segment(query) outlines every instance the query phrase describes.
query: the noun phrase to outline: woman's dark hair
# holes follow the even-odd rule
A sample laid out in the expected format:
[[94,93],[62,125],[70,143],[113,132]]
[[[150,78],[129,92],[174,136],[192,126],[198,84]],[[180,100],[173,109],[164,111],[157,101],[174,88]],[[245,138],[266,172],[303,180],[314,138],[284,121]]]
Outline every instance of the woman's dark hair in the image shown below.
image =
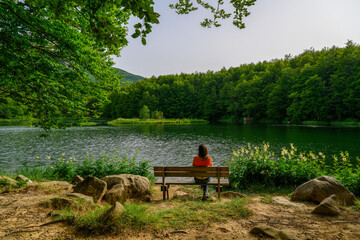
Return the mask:
[[207,147],[203,144],[199,145],[198,151],[198,155],[200,158],[204,158],[208,157],[208,151]]

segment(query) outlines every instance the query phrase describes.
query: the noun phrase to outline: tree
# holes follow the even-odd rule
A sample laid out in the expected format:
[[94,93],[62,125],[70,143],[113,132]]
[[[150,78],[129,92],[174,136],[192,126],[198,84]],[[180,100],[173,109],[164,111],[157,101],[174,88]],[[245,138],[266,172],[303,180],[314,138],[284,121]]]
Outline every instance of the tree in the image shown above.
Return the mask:
[[150,117],[150,111],[149,109],[145,104],[141,110],[140,108],[139,114],[139,118],[143,120],[149,119]]
[[202,0],[196,0],[196,5],[194,6],[194,1],[190,0],[180,0],[174,4],[169,4],[170,8],[175,9],[177,14],[187,14],[198,9],[199,8],[195,6],[200,6],[210,11],[212,15],[212,19],[208,18],[204,19],[201,23],[201,26],[210,28],[211,26],[220,27],[221,25],[218,20],[221,19],[225,19],[229,18],[233,15],[233,25],[240,29],[245,28],[245,24],[243,22],[243,18],[251,15],[247,8],[255,4],[256,0],[229,0],[230,5],[232,5],[233,9],[233,13],[227,12],[223,6],[225,2],[222,0],[216,0],[214,4],[211,4]]
[[120,79],[111,68],[113,64],[110,55],[119,55],[120,51],[127,43],[126,38],[127,30],[126,25],[130,15],[138,17],[143,21],[144,26],[137,24],[136,35],[141,27],[145,28],[138,34],[144,39],[151,30],[151,24],[158,23],[158,15],[152,7],[153,1],[146,0],[118,1],[54,0],[26,0],[22,1],[14,0],[1,0],[0,8],[0,94],[26,106],[33,117],[39,120],[38,124],[45,129],[62,126],[61,117],[71,117],[76,123],[90,110],[85,106],[89,98],[94,97],[101,102],[106,100],[107,90],[115,88],[118,84]]
[[[154,11],[152,0],[34,0],[0,0],[0,95],[4,98],[10,98],[25,107],[30,115],[38,120],[37,124],[45,129],[63,126],[60,117],[71,117],[76,124],[92,109],[86,108],[89,98],[96,98],[99,104],[105,101],[109,91],[118,86],[120,79],[111,68],[113,64],[111,56],[115,55],[119,56],[120,51],[127,43],[126,37],[127,33],[126,25],[131,15],[139,18],[141,22],[134,24],[135,30],[131,37],[140,38],[142,43],[146,45],[146,36],[151,32],[153,24],[159,23],[159,14]],[[210,10],[214,17],[212,21],[206,18],[202,24],[204,27],[219,26],[218,19],[229,18],[230,14],[221,8],[225,1],[218,0],[215,7],[200,0],[196,2],[203,7]],[[253,5],[256,0],[228,0],[234,8],[234,25],[240,28],[244,27],[242,18],[249,15],[247,7]],[[185,14],[196,9],[190,0],[180,0],[173,6],[179,14]]]

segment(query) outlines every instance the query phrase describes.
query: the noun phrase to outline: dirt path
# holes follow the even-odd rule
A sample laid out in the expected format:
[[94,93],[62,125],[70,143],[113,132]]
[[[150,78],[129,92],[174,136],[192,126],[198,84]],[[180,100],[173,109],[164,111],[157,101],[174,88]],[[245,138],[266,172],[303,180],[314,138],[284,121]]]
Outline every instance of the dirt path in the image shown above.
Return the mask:
[[[291,206],[287,206],[287,196],[272,197],[274,198],[251,197],[252,201],[247,206],[255,213],[247,219],[235,220],[230,220],[226,223],[219,223],[213,224],[209,227],[199,226],[195,226],[190,229],[186,229],[175,231],[169,229],[157,232],[128,231],[116,236],[100,236],[90,237],[75,231],[74,227],[62,222],[54,223],[50,215],[51,209],[41,204],[47,199],[58,196],[59,193],[64,193],[70,191],[69,185],[58,183],[61,185],[48,184],[37,186],[36,185],[17,190],[16,192],[4,193],[0,194],[0,239],[10,240],[17,239],[44,239],[48,240],[55,239],[96,239],[100,240],[121,239],[193,239],[197,240],[204,239],[262,239],[248,233],[252,227],[260,225],[266,225],[290,232],[299,239],[324,239],[328,240],[337,239],[350,239],[348,240],[360,239],[360,213],[352,210],[343,208],[341,216],[335,217],[323,217],[309,213],[316,206],[310,203]],[[159,195],[153,197],[151,201],[160,201],[162,192],[158,191]],[[166,201],[161,203],[161,206],[168,207],[173,203]],[[173,187],[171,194],[179,188]],[[276,201],[286,201],[282,204],[276,203]],[[222,201],[228,201],[226,198]]]

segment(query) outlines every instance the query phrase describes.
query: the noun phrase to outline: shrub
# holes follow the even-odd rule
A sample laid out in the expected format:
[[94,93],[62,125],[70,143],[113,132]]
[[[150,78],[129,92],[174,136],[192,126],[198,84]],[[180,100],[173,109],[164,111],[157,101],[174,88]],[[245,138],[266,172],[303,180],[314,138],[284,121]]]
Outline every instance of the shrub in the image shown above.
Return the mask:
[[248,145],[242,148],[238,151],[234,151],[232,159],[228,163],[230,170],[230,182],[232,187],[242,189],[248,188],[252,185],[262,185],[268,187],[283,187],[285,188],[297,186],[305,182],[322,175],[327,175],[335,178],[351,191],[356,194],[360,193],[360,178],[359,158],[352,164],[349,155],[350,154],[341,152],[339,157],[334,155],[331,159],[327,159],[325,155],[320,152],[316,154],[312,152],[298,152],[296,148],[291,144],[289,149],[284,147],[279,155],[269,150],[269,144],[265,143],[260,147]]
[[89,175],[101,178],[108,175],[127,174],[141,175],[147,177],[150,181],[154,181],[154,177],[150,170],[150,166],[149,161],[145,160],[137,161],[137,151],[132,157],[128,153],[122,154],[117,150],[109,154],[102,154],[98,157],[86,155],[85,159],[79,162],[76,158],[70,157],[68,161],[62,157],[49,166],[40,166],[29,168],[18,169],[16,174],[22,174],[34,180],[38,179],[61,180],[70,181],[74,176],[79,175],[84,177]]

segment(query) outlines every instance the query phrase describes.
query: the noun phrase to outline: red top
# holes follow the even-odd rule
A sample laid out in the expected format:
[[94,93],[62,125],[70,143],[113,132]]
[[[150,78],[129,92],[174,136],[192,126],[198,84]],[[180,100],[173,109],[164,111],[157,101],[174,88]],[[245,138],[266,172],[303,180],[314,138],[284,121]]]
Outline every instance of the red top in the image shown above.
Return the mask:
[[193,166],[212,166],[212,160],[210,156],[209,158],[209,156],[204,159],[200,158],[197,156],[195,156],[193,162]]

